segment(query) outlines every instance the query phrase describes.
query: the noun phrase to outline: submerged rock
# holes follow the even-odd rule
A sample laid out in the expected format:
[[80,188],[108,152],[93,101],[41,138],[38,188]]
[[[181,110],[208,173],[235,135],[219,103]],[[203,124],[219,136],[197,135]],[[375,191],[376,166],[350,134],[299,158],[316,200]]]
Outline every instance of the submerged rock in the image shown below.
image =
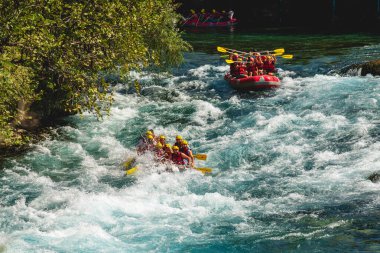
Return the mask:
[[374,183],[376,183],[380,181],[380,172],[374,172],[376,173],[372,173],[368,178],[370,180]]
[[342,71],[344,74],[348,74],[359,75],[364,76],[368,74],[376,75],[380,75],[380,60],[373,60],[375,61],[371,61],[359,64],[354,64],[347,67],[342,70]]

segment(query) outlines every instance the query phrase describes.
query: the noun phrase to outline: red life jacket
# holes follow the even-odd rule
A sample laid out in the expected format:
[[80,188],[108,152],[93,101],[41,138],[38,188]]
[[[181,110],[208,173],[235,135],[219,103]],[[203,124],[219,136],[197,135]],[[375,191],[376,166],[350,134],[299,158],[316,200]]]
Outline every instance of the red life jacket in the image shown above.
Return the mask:
[[155,149],[155,153],[157,157],[161,157],[164,156],[164,150],[162,149]]
[[230,65],[230,72],[232,76],[234,76],[238,75],[238,69],[237,65],[239,64],[236,63],[234,63]]
[[239,68],[238,66],[238,71],[239,75],[241,75],[242,76],[247,74],[246,71],[246,67],[244,66],[240,66]]
[[184,146],[186,147],[182,147],[180,148],[180,152],[181,152],[189,156],[190,156],[190,150],[188,146]]
[[275,65],[274,61],[270,61],[268,65],[267,70],[270,72],[275,72]]
[[247,65],[247,70],[248,72],[252,72],[255,71],[256,67],[256,65],[253,58],[252,57],[248,57],[246,67]]
[[259,69],[263,68],[263,63],[261,62],[256,62],[257,69],[258,67]]
[[180,152],[176,152],[178,153],[173,153],[172,156],[172,160],[175,164],[180,165],[184,165],[185,163],[182,157]]
[[263,70],[265,70],[267,72],[273,72],[273,71],[269,62],[267,60],[265,63],[264,61]]

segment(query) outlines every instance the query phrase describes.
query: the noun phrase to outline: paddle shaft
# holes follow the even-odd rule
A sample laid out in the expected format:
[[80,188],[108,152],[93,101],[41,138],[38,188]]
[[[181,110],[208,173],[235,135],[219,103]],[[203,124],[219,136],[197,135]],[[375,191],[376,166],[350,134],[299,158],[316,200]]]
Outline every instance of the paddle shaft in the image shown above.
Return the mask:
[[225,50],[231,53],[236,52],[240,53],[244,55],[254,53],[268,53],[266,52],[271,53],[276,53],[276,51],[275,50],[269,51],[252,52],[246,52],[232,49],[226,48],[224,48]]

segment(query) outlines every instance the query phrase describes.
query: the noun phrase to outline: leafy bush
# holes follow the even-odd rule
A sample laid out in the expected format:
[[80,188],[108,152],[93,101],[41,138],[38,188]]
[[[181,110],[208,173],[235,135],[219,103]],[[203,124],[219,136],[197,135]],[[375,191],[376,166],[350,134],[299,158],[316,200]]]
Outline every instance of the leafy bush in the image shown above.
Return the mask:
[[108,111],[113,100],[108,83],[97,74],[119,67],[124,74],[132,70],[140,70],[145,67],[154,66],[165,68],[178,64],[182,61],[181,51],[189,49],[189,45],[182,40],[176,26],[179,17],[175,10],[176,6],[172,0],[94,0],[90,1],[54,0],[30,0],[18,1],[2,0],[0,4],[0,93],[0,141],[9,138],[12,128],[17,122],[17,106],[19,102],[32,103],[32,107],[45,117],[60,115],[64,112],[71,113],[94,112],[99,116]]

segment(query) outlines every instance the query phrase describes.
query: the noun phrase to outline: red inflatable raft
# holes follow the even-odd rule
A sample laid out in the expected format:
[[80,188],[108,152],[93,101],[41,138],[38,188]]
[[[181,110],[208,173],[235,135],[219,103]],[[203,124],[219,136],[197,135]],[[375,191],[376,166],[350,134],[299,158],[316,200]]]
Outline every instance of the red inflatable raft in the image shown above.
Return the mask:
[[265,75],[251,76],[244,78],[237,78],[232,76],[228,73],[227,73],[224,78],[227,82],[228,81],[231,87],[237,90],[250,91],[257,91],[270,89],[279,88],[281,85],[279,78],[275,76],[271,75]]
[[184,23],[183,22],[183,26],[192,27],[225,27],[232,26],[238,23],[236,19],[232,19],[228,21],[218,22],[201,22],[197,20],[191,19],[193,20],[189,20]]

